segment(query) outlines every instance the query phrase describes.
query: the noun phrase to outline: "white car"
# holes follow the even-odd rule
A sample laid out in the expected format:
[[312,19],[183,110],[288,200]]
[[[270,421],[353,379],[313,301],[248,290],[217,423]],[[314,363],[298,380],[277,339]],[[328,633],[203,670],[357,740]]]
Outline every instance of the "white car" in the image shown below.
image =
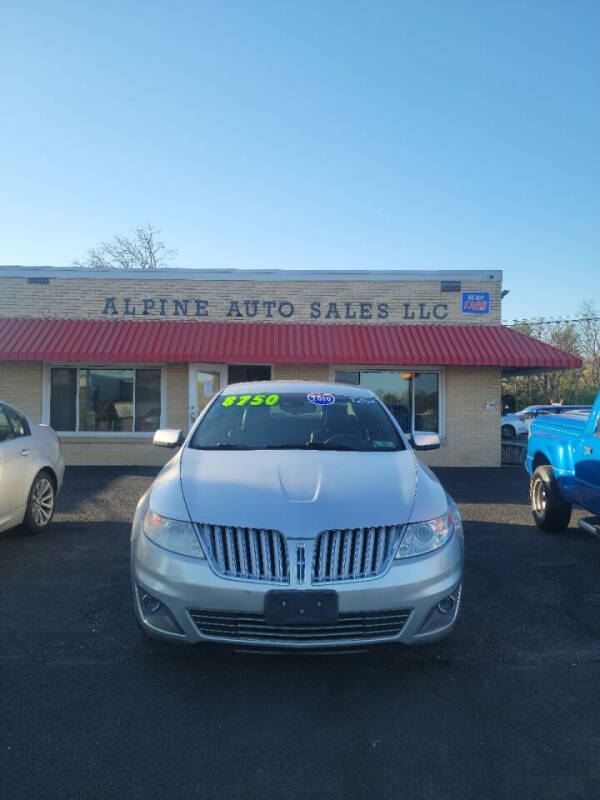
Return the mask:
[[21,524],[31,533],[38,533],[47,528],[52,519],[57,494],[61,487],[64,473],[64,463],[58,438],[50,427],[38,424],[14,408],[0,401],[0,532]]
[[131,569],[134,609],[139,624],[150,636],[190,643],[209,641],[276,647],[356,646],[379,642],[426,643],[450,634],[459,613],[464,554],[462,527],[459,511],[432,471],[422,464],[414,451],[440,447],[437,433],[418,432],[407,438],[386,406],[370,391],[354,386],[298,382],[265,382],[231,385],[215,396],[184,441],[179,430],[157,431],[154,444],[179,448],[138,503],[131,532]]
[[518,412],[516,413],[510,413],[502,415],[501,420],[501,432],[502,438],[513,438],[518,435],[528,434],[528,424],[524,412]]

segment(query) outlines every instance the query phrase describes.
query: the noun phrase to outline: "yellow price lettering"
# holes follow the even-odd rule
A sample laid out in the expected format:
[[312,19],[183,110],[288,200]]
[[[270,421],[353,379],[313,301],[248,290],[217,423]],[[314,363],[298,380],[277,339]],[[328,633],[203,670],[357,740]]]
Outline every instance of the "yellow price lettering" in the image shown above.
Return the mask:
[[226,407],[230,407],[234,405],[239,406],[243,406],[249,403],[251,406],[258,406],[263,404],[270,406],[277,404],[279,402],[280,396],[276,394],[264,395],[266,394],[258,394],[256,395],[240,395],[242,396],[232,395],[226,396],[222,401],[222,406]]

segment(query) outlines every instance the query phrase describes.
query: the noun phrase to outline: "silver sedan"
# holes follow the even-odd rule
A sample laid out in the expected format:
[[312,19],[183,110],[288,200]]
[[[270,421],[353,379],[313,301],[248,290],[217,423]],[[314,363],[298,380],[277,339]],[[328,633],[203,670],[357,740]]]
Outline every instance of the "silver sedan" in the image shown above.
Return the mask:
[[184,442],[179,431],[158,431],[154,443],[179,449],[137,504],[131,539],[131,568],[134,608],[140,626],[150,636],[190,643],[209,641],[275,647],[357,646],[386,641],[411,644],[436,640],[451,632],[459,613],[464,550],[460,513],[433,473],[418,460],[415,450],[439,447],[439,437],[433,433],[404,434],[387,408],[370,391],[353,386],[291,382],[232,384],[217,395],[198,420]]
[[21,524],[31,533],[38,533],[46,529],[52,520],[56,497],[62,483],[64,471],[64,463],[58,438],[50,427],[38,424],[20,411],[0,401],[0,532]]

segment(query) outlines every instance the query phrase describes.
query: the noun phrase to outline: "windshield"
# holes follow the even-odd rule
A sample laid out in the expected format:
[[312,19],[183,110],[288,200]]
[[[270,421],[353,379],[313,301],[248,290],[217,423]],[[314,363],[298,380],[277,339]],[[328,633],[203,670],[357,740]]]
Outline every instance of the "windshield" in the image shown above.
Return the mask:
[[393,451],[405,449],[402,439],[385,411],[375,397],[363,396],[353,397],[345,394],[286,392],[278,394],[221,394],[212,404],[199,424],[191,440],[190,447],[200,449],[311,449],[367,451]]

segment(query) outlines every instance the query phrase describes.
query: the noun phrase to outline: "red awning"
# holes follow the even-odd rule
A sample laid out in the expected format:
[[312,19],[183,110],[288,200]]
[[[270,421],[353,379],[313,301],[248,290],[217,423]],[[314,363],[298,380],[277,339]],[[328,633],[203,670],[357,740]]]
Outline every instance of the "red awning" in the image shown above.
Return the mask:
[[303,363],[398,365],[445,365],[498,366],[504,368],[577,368],[582,366],[581,360],[552,346],[501,325],[429,325],[252,323],[177,321],[127,321],[0,318],[0,361],[122,362]]

